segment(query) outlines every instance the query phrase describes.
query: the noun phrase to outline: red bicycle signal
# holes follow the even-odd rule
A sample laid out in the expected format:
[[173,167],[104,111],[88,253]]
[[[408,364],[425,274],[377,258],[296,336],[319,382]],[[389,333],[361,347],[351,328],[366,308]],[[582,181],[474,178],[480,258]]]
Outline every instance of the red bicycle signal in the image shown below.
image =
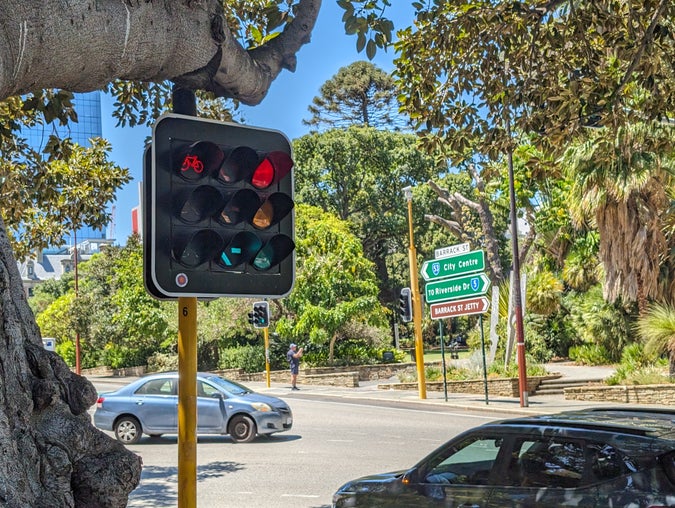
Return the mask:
[[181,171],[185,172],[191,169],[196,173],[199,174],[204,170],[204,165],[197,155],[186,155],[181,166]]

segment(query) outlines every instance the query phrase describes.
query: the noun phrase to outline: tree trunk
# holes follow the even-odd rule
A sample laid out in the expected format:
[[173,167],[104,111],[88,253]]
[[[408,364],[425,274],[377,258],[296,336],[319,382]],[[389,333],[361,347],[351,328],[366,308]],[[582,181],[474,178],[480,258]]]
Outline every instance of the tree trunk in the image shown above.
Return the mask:
[[272,82],[283,69],[295,70],[296,54],[309,39],[321,5],[321,0],[301,0],[294,10],[294,22],[285,26],[282,33],[256,49],[247,52],[226,24],[222,0],[162,0],[158,1],[102,0],[1,0],[0,5],[0,100],[44,88],[60,88],[76,92],[83,92],[100,89],[116,79],[159,82],[170,79],[186,88],[212,91],[216,96],[235,98],[245,104],[258,104],[265,96]]
[[94,427],[87,411],[97,400],[97,393],[93,385],[85,378],[72,373],[60,356],[44,349],[38,327],[26,299],[20,275],[5,231],[4,222],[0,219],[0,445],[3,454],[0,460],[0,506],[44,508],[65,507],[126,507],[129,493],[139,484],[142,460],[121,444]]

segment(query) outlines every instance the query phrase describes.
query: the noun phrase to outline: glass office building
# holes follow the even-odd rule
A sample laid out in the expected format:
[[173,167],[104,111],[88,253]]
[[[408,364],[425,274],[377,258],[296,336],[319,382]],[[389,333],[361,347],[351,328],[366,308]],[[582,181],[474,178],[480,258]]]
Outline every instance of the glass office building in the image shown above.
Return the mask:
[[[70,137],[73,141],[81,146],[89,146],[90,137],[102,137],[101,100],[101,91],[85,93],[75,93],[73,101],[78,119],[78,123],[71,122],[65,127],[56,122],[45,125],[37,125],[31,128],[22,130],[21,134],[35,150],[40,151],[45,147],[49,140],[50,135],[55,134],[61,138]],[[88,227],[84,227],[77,231],[77,242],[90,239],[107,239],[106,230],[98,230]],[[73,235],[69,234],[63,239],[66,246],[74,243]]]

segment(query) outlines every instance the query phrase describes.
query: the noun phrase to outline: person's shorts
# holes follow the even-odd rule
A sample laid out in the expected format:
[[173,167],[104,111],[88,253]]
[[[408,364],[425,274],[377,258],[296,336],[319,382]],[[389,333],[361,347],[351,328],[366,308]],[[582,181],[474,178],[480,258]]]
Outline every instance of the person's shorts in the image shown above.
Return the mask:
[[291,374],[293,374],[297,375],[299,372],[299,367],[295,366],[290,368]]

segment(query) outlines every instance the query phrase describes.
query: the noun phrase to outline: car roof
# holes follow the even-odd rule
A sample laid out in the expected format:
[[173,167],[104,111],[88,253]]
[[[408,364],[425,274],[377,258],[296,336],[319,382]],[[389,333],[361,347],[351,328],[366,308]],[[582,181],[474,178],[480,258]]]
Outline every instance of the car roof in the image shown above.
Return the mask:
[[631,407],[619,408],[607,407],[605,408],[592,408],[561,412],[556,414],[538,415],[503,420],[494,423],[498,425],[534,425],[546,427],[563,427],[573,429],[582,429],[613,432],[623,434],[675,440],[675,410],[656,408],[639,408]]

